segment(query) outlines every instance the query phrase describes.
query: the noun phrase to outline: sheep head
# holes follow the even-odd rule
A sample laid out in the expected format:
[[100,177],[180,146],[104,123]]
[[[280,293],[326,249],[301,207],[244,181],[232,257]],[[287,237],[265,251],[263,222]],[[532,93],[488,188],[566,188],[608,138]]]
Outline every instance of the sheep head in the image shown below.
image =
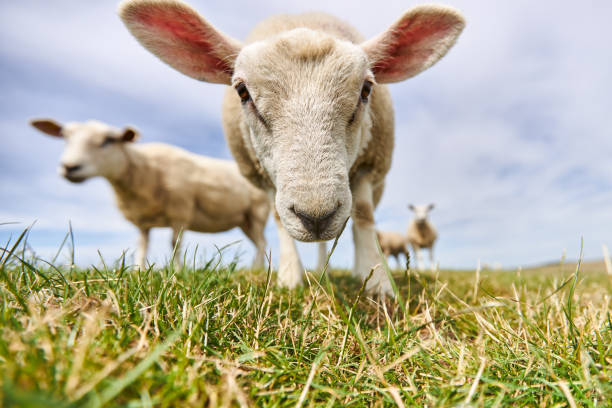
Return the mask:
[[63,125],[51,119],[34,119],[29,123],[42,132],[51,136],[65,139],[65,147],[57,172],[71,182],[78,183],[95,176],[100,176],[112,179],[120,176],[127,165],[125,153],[122,151],[124,143],[132,142],[138,138],[138,132],[129,126],[121,130],[98,121],[72,122]]
[[414,219],[417,224],[425,223],[428,217],[429,212],[435,208],[434,203],[427,205],[418,205],[408,204],[408,208],[413,211],[414,215]]

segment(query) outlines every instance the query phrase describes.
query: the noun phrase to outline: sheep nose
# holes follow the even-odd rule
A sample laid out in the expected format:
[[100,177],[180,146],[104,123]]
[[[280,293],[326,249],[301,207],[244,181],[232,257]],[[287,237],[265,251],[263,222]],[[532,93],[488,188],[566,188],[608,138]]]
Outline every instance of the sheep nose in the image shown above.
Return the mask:
[[340,206],[338,206],[334,209],[326,213],[318,215],[309,214],[305,212],[298,210],[293,205],[290,209],[300,220],[305,229],[313,234],[318,237],[326,230],[337,211]]
[[66,174],[77,171],[80,169],[81,169],[82,165],[72,165],[62,164],[66,172]]

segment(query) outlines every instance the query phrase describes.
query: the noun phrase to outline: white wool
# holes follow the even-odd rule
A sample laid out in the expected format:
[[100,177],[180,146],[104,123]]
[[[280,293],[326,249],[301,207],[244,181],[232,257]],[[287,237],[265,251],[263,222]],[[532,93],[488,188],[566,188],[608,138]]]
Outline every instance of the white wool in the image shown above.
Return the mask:
[[169,227],[173,230],[172,244],[174,248],[181,231],[219,232],[239,227],[256,246],[257,252],[253,265],[263,268],[266,244],[264,231],[270,209],[269,202],[265,193],[248,182],[240,173],[234,162],[210,158],[193,154],[176,147],[160,143],[140,144],[132,143],[138,134],[133,128],[119,130],[97,121],[61,125],[51,120],[33,120],[32,124],[45,133],[64,138],[66,144],[59,169],[60,174],[75,183],[96,176],[107,178],[114,190],[118,207],[124,216],[140,230],[140,239],[137,261],[142,268],[145,264],[150,228]]
[[435,267],[434,262],[434,246],[438,235],[436,229],[428,218],[428,214],[433,208],[433,204],[428,205],[422,205],[416,206],[410,205],[409,207],[414,213],[414,217],[410,222],[407,231],[407,240],[410,244],[415,254],[418,269],[423,271],[424,267],[421,251],[423,249],[429,249],[430,267],[433,271]]
[[404,254],[409,259],[409,251],[407,247],[407,241],[406,237],[402,234],[397,232],[387,231],[377,231],[377,235],[381,249],[383,253],[386,257],[394,256],[397,260],[400,254]]
[[[355,248],[354,274],[364,278],[380,261],[376,248],[373,212],[382,195],[385,176],[390,167],[393,145],[394,120],[390,93],[383,84],[404,80],[429,67],[445,54],[454,43],[464,26],[464,19],[453,9],[430,5],[412,8],[381,34],[365,43],[354,28],[335,17],[320,13],[271,17],[258,24],[244,45],[222,33],[186,4],[173,0],[127,0],[121,4],[119,12],[126,26],[142,45],[177,70],[196,79],[230,85],[223,103],[223,124],[229,146],[243,175],[256,185],[267,190],[274,206],[280,241],[279,283],[291,288],[302,282],[303,270],[293,240],[312,242],[330,240],[337,236],[348,218],[352,216]],[[377,268],[367,285],[369,290],[390,294],[392,286],[382,268]]]

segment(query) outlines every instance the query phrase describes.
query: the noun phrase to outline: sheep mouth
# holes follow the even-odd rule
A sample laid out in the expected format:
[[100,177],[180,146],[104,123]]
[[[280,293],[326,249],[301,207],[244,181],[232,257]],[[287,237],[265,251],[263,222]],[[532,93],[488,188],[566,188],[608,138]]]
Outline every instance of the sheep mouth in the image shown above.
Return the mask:
[[69,181],[76,184],[84,182],[87,178],[88,177],[69,175],[65,175],[64,177]]
[[301,242],[324,242],[333,239],[338,235],[338,231],[330,229],[320,232],[312,232],[304,230],[299,232],[289,231],[291,236],[295,239]]

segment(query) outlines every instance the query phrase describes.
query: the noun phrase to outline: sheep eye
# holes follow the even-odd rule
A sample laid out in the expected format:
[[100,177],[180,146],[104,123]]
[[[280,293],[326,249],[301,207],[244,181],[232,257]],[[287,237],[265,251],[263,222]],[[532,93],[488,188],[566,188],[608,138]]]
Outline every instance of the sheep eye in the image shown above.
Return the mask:
[[116,139],[112,137],[106,137],[102,143],[100,145],[101,149],[103,147],[105,147],[116,142]]
[[366,103],[371,92],[372,84],[372,82],[368,80],[367,79],[364,83],[362,88],[360,97],[361,97],[362,102]]
[[246,86],[243,82],[240,82],[235,88],[243,104],[248,102],[251,98]]

